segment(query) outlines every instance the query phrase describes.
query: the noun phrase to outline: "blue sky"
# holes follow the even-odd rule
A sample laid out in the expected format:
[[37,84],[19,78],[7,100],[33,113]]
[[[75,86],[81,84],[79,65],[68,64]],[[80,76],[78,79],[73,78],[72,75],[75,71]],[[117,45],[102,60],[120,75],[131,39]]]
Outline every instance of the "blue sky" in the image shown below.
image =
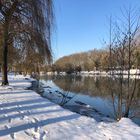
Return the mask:
[[86,51],[91,50],[95,48],[100,48],[104,47],[103,42],[104,38],[106,41],[108,37],[108,22],[109,24],[108,18],[111,14],[116,19],[120,17],[121,15],[121,11],[124,7],[128,8],[130,6],[138,8],[140,7],[140,0],[54,0],[54,4],[56,23],[56,28],[53,39],[52,44],[52,46],[54,54],[54,58],[57,59],[63,56],[68,55],[74,53]]

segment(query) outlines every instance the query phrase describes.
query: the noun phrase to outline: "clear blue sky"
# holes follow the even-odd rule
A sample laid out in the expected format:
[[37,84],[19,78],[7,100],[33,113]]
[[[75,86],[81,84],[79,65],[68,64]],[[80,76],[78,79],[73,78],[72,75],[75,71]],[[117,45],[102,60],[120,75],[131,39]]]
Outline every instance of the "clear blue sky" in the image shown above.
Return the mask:
[[74,53],[86,51],[91,50],[95,48],[99,48],[103,47],[102,41],[107,39],[108,35],[108,22],[109,24],[108,18],[111,14],[114,18],[120,17],[121,15],[121,11],[120,9],[125,7],[129,8],[130,4],[133,7],[140,8],[140,0],[54,0],[54,4],[56,23],[56,31],[54,34],[53,41],[52,46],[53,44],[54,58],[56,59],[60,58],[60,57]]

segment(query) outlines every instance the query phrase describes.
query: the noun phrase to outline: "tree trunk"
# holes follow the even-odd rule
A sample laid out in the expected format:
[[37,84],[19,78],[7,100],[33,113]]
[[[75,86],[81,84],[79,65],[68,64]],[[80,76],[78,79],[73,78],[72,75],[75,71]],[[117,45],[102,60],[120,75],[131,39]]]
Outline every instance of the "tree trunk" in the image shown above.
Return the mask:
[[7,11],[5,15],[4,14],[5,21],[3,25],[4,29],[4,35],[3,42],[4,40],[3,45],[3,56],[2,71],[2,85],[6,85],[10,84],[8,82],[8,74],[7,70],[8,66],[8,49],[9,33],[9,28],[10,24],[14,11],[15,11],[17,6],[19,2],[17,0],[14,2],[13,3],[9,9],[7,9]]
[[125,112],[124,117],[128,118],[129,116],[129,109]]
[[9,84],[8,81],[8,74],[7,70],[8,66],[8,24],[9,23],[5,24],[4,32],[5,31],[4,37],[3,52],[3,57],[2,60],[3,58],[2,67],[2,85],[8,85]]
[[7,42],[4,43],[3,52],[3,58],[2,71],[2,85],[8,85],[8,77],[7,74],[8,76],[7,68],[8,62],[7,61],[8,51],[8,47]]

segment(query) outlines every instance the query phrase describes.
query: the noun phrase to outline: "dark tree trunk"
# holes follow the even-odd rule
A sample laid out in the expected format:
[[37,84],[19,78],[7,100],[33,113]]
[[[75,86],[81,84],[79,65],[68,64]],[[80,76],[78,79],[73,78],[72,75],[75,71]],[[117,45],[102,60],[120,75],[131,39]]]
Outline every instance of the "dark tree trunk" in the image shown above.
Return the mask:
[[124,117],[128,118],[129,116],[129,110],[127,110],[127,111],[124,115]]
[[2,85],[6,85],[10,84],[8,82],[8,70],[7,72],[8,66],[8,49],[9,33],[9,28],[10,24],[13,14],[16,9],[17,6],[19,2],[16,0],[7,11],[4,15],[4,17],[5,21],[3,25],[4,29],[4,33],[3,44],[3,55],[2,70]]
[[3,75],[2,73],[2,85],[8,85],[8,77],[7,74],[8,76],[7,67],[8,63],[7,60],[8,50],[8,46],[6,42],[4,43],[3,52],[3,58],[2,71]]
[[8,66],[8,24],[6,24],[4,29],[5,29],[4,41],[3,48],[3,56],[2,60],[3,58],[2,67],[2,85],[8,85],[9,84],[8,81],[8,70],[7,72]]

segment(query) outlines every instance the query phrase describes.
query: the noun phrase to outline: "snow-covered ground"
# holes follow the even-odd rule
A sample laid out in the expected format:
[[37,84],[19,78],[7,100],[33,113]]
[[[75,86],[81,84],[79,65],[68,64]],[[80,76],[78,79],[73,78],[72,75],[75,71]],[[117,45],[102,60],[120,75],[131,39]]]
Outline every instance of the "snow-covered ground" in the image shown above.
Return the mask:
[[135,124],[129,119],[123,118],[118,122],[109,123],[103,122],[96,122],[95,119],[90,118],[74,113],[62,108],[59,106],[42,97],[38,94],[31,90],[25,90],[31,85],[31,81],[28,76],[26,81],[23,76],[10,76],[10,85],[6,87],[0,87],[0,140],[9,140],[13,139],[18,140],[122,140],[140,140],[140,127]]

